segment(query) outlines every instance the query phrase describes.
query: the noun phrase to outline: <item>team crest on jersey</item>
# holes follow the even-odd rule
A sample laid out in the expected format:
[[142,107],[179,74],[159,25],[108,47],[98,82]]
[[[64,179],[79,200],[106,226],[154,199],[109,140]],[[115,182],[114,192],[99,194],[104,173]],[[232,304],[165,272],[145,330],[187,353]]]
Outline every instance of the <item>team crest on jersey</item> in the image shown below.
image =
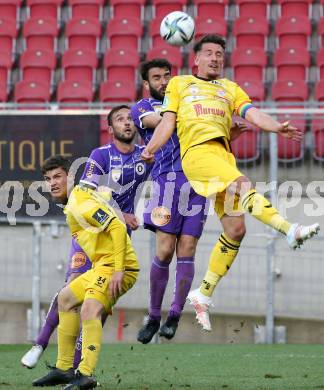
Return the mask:
[[120,179],[122,172],[123,171],[119,168],[112,168],[111,171],[111,175],[112,179],[114,182],[118,182],[119,178]]
[[140,162],[141,163],[137,163],[135,167],[135,170],[138,175],[143,175],[145,172],[145,167],[144,163]]
[[86,263],[86,257],[85,253],[81,252],[75,252],[72,257],[71,266],[72,269],[76,269],[81,267],[85,265]]
[[192,95],[197,95],[199,92],[199,87],[195,84],[191,85],[190,84],[189,90]]
[[171,218],[171,213],[169,209],[168,208],[164,206],[159,206],[161,207],[156,207],[152,210],[151,215],[151,219],[154,225],[159,226],[164,226],[170,222]]
[[138,108],[139,112],[143,113],[147,112],[144,108],[140,107]]
[[154,108],[154,112],[158,114],[161,114],[162,109],[162,105],[158,105],[153,107]]

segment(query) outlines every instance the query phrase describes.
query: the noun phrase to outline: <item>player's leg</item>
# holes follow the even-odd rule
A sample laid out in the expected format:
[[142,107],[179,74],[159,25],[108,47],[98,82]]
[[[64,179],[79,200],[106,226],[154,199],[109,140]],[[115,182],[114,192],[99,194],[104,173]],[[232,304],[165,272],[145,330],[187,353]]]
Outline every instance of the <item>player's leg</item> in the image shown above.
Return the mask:
[[151,263],[150,278],[150,305],[148,322],[140,329],[137,338],[137,340],[145,344],[151,341],[154,335],[156,334],[160,327],[161,315],[161,308],[166,288],[169,278],[169,266],[172,259],[175,248],[176,240],[176,235],[157,230],[156,233],[156,255]]
[[209,318],[209,309],[211,302],[211,298],[216,286],[223,276],[225,276],[237,256],[241,241],[243,240],[245,233],[245,227],[244,216],[229,216],[225,214],[220,219],[223,227],[223,231],[213,249],[209,259],[208,269],[199,288],[190,292],[188,296],[189,301],[194,307],[196,314],[197,321],[201,325],[203,330],[209,331],[211,330],[211,326]]

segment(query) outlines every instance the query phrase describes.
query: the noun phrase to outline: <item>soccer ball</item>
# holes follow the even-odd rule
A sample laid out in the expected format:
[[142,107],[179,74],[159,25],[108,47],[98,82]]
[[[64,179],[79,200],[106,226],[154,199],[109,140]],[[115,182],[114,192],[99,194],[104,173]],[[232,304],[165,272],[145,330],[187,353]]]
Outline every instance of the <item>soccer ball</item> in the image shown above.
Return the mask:
[[191,16],[183,12],[179,11],[174,11],[165,16],[161,23],[160,28],[160,34],[163,39],[167,41],[170,45],[179,46],[183,46],[189,43],[192,39],[194,35],[195,29],[195,25],[194,21]]

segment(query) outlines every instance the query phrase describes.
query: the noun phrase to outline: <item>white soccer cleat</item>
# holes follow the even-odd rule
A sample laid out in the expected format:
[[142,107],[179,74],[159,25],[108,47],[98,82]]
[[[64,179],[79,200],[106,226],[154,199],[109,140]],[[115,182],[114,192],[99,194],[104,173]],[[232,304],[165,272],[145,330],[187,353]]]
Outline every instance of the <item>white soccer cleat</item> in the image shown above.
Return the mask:
[[296,223],[296,224],[291,225],[286,238],[289,246],[294,249],[299,248],[304,242],[305,241],[310,238],[317,234],[320,229],[320,227],[318,223],[312,225],[306,226],[300,225]]
[[35,345],[22,357],[21,362],[21,364],[26,367],[30,369],[35,368],[40,358],[44,351],[43,347],[40,345]]
[[191,305],[193,305],[194,309],[196,313],[196,318],[198,322],[202,327],[203,330],[207,331],[211,331],[211,325],[209,317],[209,307],[211,304],[211,298],[205,296],[201,293],[199,289],[198,289],[190,291],[187,298],[187,299]]

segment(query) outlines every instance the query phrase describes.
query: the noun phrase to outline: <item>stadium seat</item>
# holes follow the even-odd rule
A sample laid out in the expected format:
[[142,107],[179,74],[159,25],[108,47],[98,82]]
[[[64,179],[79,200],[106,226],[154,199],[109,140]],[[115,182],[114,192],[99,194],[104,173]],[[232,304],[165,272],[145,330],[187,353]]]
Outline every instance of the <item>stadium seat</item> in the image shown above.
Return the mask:
[[126,18],[113,18],[108,22],[106,31],[106,35],[109,40],[109,48],[132,48],[136,50],[140,50],[141,37],[143,33],[143,25],[140,19],[132,17]]
[[176,11],[185,11],[186,9],[187,0],[152,0],[153,12],[153,17],[158,18],[163,18],[168,14],[171,12]]
[[240,48],[245,47],[260,47],[266,49],[267,39],[269,32],[269,24],[266,18],[260,17],[256,18],[252,17],[237,18],[234,23],[233,30],[233,34],[235,38],[236,42],[236,47]]
[[[304,146],[303,141],[301,142],[296,141],[285,138],[279,134],[278,137],[278,162],[290,163],[295,162],[302,159],[304,155]],[[291,124],[300,128],[305,128],[305,120],[302,125],[299,121],[299,127],[298,124],[291,121]]]
[[246,124],[248,129],[248,130],[244,132],[235,140],[231,142],[232,151],[238,163],[246,163],[250,162],[255,161],[260,157],[260,133],[259,129],[251,125],[246,121],[240,118],[237,120]]
[[318,74],[317,76],[318,80],[320,80],[324,79],[324,48],[322,48],[318,51],[317,56],[317,70]]
[[276,50],[274,57],[274,64],[276,68],[276,80],[302,80],[304,81],[308,79],[308,68],[310,64],[310,55],[308,51],[304,48],[292,49],[285,48]]
[[17,25],[19,21],[19,11],[22,0],[0,0],[0,18],[9,19],[14,20]]
[[311,10],[312,0],[278,0],[279,12],[279,16],[283,17],[300,16],[304,16],[308,18],[311,18]]
[[150,49],[147,54],[146,59],[146,60],[150,60],[156,58],[164,58],[168,60],[172,63],[172,75],[175,75],[180,74],[180,71],[183,65],[183,58],[179,48],[170,46],[168,47],[158,48],[160,47]]
[[85,49],[69,49],[63,54],[62,59],[62,68],[63,72],[62,76],[62,80],[73,81],[86,81],[95,84],[96,80],[96,69],[98,65],[98,60],[96,52],[91,50]]
[[104,56],[104,64],[105,76],[106,80],[113,81],[117,81],[121,80],[131,82],[129,83],[134,83],[136,79],[137,70],[140,60],[139,55],[137,51],[133,49],[109,49]]
[[277,21],[275,29],[277,40],[277,47],[284,48],[309,48],[309,42],[312,29],[311,23],[308,17],[304,16],[295,16],[293,17],[285,17],[281,18]]
[[323,115],[314,115],[312,119],[312,123],[313,149],[313,157],[315,160],[324,161],[324,119]]
[[[58,84],[57,95],[57,101],[60,103],[88,103],[92,102],[93,98],[93,91],[92,84],[88,82],[84,81],[78,81],[80,82],[72,81],[62,81]],[[78,106],[73,108],[79,108]]]
[[308,87],[306,83],[302,80],[298,80],[290,81],[284,80],[286,81],[279,81],[273,84],[272,89],[272,97],[274,101],[281,102],[285,101],[292,102],[305,102],[308,98]]
[[154,19],[150,22],[149,29],[149,34],[150,46],[151,48],[160,47],[160,48],[165,47],[170,47],[170,46],[160,35],[160,25],[162,20],[163,19],[159,18],[158,19]]
[[109,0],[111,15],[114,18],[127,18],[131,17],[139,19],[144,19],[144,6],[147,0]]
[[264,86],[263,82],[258,80],[251,80],[251,81],[235,79],[236,83],[247,93],[253,102],[260,102],[264,101],[265,97],[265,93]]
[[16,23],[14,19],[8,19],[2,18],[0,15],[0,50],[2,51],[6,51],[13,54],[15,52],[16,48],[16,39],[18,31],[16,25]]
[[195,22],[196,26],[195,31],[195,40],[199,40],[202,36],[207,34],[211,34],[211,33],[220,35],[224,37],[226,37],[227,33],[227,25],[226,21],[222,18],[218,17],[210,16],[208,17],[198,17]]
[[[2,83],[2,81],[0,81],[0,103],[4,103],[7,102],[8,96],[7,88],[7,84]],[[0,71],[1,73],[1,69]]]
[[135,83],[120,79],[120,81],[116,80],[117,81],[107,81],[102,83],[100,87],[100,102],[131,102],[135,101],[136,97],[136,90]]
[[324,79],[320,79],[320,81],[316,84],[315,89],[315,99],[320,102],[324,102]]
[[70,12],[70,16],[73,18],[93,18],[102,20],[103,12],[103,8],[105,1],[106,0],[68,0],[68,3]]
[[221,18],[226,19],[228,15],[228,5],[229,1],[227,0],[217,0],[219,1],[211,0],[194,0],[193,2],[195,6],[195,13],[196,17],[206,18],[211,17],[216,18],[220,17]]
[[0,51],[0,91],[3,87],[6,93],[5,95],[7,95],[9,82],[10,80],[10,71],[12,67],[13,61],[12,57],[11,52],[7,51]]
[[28,16],[32,18],[42,19],[48,19],[46,18],[54,19],[58,21],[61,19],[61,6],[64,0],[27,0],[27,4]]
[[260,17],[264,18],[269,19],[270,8],[271,0],[236,0],[235,4],[236,4],[237,8],[236,10],[237,16],[242,17]]
[[66,48],[73,49],[87,49],[92,50],[99,51],[99,41],[101,34],[101,25],[98,19],[92,18],[75,18],[68,21],[66,25],[65,33],[66,41]]
[[267,63],[267,56],[263,48],[257,47],[252,47],[250,48],[239,48],[235,49],[232,53],[231,60],[232,67],[234,71],[234,79],[247,80],[258,80],[263,81],[264,79],[265,68]]
[[35,82],[28,81],[22,80],[15,85],[14,96],[14,101],[18,103],[30,103],[28,104],[37,103],[46,103],[50,101],[50,92],[49,85],[45,83]]
[[[319,47],[324,47],[324,18],[319,19],[318,28],[317,34],[319,39]],[[323,7],[324,9],[324,4]]]
[[58,32],[59,32],[56,19],[50,18],[45,19],[39,18],[29,18],[25,23],[23,27],[23,31],[24,43],[25,49],[46,50],[57,51],[57,42]]
[[20,64],[21,78],[26,81],[41,83],[49,85],[53,84],[53,78],[57,60],[54,52],[47,50],[32,50],[25,50],[20,57]]

